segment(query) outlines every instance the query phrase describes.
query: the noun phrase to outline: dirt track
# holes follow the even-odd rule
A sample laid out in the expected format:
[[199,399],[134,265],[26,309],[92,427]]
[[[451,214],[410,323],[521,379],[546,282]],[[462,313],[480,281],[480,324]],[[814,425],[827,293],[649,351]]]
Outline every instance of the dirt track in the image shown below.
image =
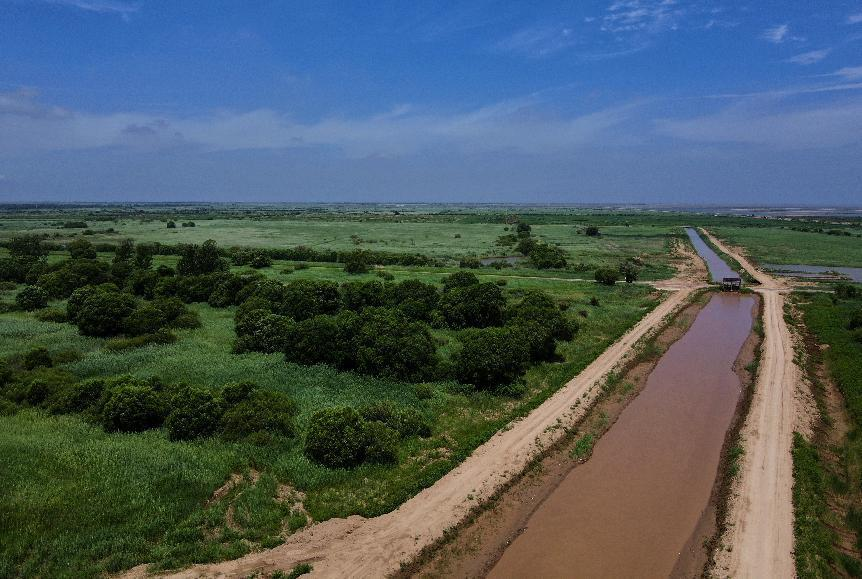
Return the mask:
[[[313,562],[313,576],[349,577],[381,577],[398,570],[401,562],[412,559],[425,547],[440,539],[448,528],[455,526],[477,505],[491,497],[497,489],[525,467],[542,449],[563,435],[565,427],[576,422],[600,391],[598,384],[613,368],[630,354],[633,345],[651,330],[660,326],[662,319],[687,300],[693,289],[685,288],[673,293],[581,372],[528,416],[496,434],[462,463],[432,486],[419,493],[393,512],[369,520],[358,516],[325,521],[291,537],[281,546],[224,563],[197,566],[178,573],[175,577],[243,577],[259,571],[289,570],[300,562]],[[146,576],[145,565],[129,571],[128,577]]]
[[764,339],[759,370],[751,407],[741,433],[745,453],[731,501],[728,519],[728,531],[720,541],[720,550],[716,555],[715,575],[744,578],[781,577],[795,577],[793,553],[792,458],[791,453],[794,418],[794,391],[798,377],[790,331],[784,320],[784,285],[777,280],[753,267],[744,257],[704,231],[711,241],[722,251],[736,259],[761,285],[756,291],[764,297]]

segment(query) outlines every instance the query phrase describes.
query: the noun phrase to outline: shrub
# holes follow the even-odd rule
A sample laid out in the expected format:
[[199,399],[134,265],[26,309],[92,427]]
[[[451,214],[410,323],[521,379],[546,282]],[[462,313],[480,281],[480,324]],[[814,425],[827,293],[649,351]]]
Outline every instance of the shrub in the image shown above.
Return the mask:
[[134,269],[127,278],[127,286],[133,294],[144,297],[151,300],[155,295],[155,289],[161,278],[157,272],[149,269]]
[[560,248],[553,245],[542,243],[536,243],[529,253],[531,263],[538,269],[563,268],[567,266],[566,253]]
[[311,416],[305,440],[304,452],[307,457],[318,463],[331,468],[349,468],[359,464],[365,459],[364,422],[359,414],[354,409],[347,407],[322,409]]
[[342,302],[345,308],[356,311],[359,311],[367,307],[379,306],[383,305],[384,299],[384,287],[382,283],[377,281],[354,281],[343,283],[340,288]]
[[105,390],[105,381],[102,379],[95,378],[85,380],[72,384],[58,392],[51,405],[51,410],[56,413],[74,413],[87,411],[96,407]]
[[479,259],[475,257],[464,257],[459,262],[459,267],[467,269],[477,269],[481,267],[481,263]]
[[43,308],[34,315],[38,320],[48,322],[63,323],[68,322],[68,318],[67,314],[64,310],[57,308]]
[[847,299],[851,299],[857,297],[860,293],[859,289],[856,285],[847,283],[840,283],[835,285],[835,294],[838,298]]
[[448,325],[454,328],[476,327],[480,328],[499,325],[502,323],[505,298],[500,287],[493,283],[481,283],[452,289],[443,294],[440,303],[440,310]]
[[595,271],[595,280],[600,283],[605,285],[612,286],[617,282],[619,278],[619,274],[616,270],[609,268],[600,268]]
[[261,315],[246,318],[246,324],[243,328],[244,336],[242,343],[243,349],[267,353],[284,352],[288,346],[288,342],[293,333],[295,323],[291,318],[258,310]]
[[23,310],[28,311],[44,308],[47,304],[48,298],[48,294],[40,287],[31,285],[24,288],[16,295],[15,301],[17,306]]
[[632,283],[638,280],[640,273],[640,267],[633,259],[627,259],[619,265],[619,271],[626,283]]
[[172,409],[165,422],[170,440],[191,440],[209,436],[217,431],[223,412],[223,407],[210,391],[199,388],[187,388],[174,395],[171,403]]
[[528,223],[518,222],[516,228],[516,235],[524,237],[531,235],[531,227]]
[[355,353],[352,337],[356,324],[355,314],[345,312],[336,316],[322,315],[304,320],[291,327],[283,346],[286,361],[304,365],[327,364],[337,368],[347,368],[353,366]]
[[13,402],[4,398],[0,398],[0,416],[11,416],[17,413],[18,408]]
[[136,336],[155,332],[167,324],[167,316],[165,312],[155,304],[143,302],[139,304],[127,317],[124,324],[125,333]]
[[534,322],[548,329],[553,338],[563,340],[571,340],[578,329],[577,323],[569,320],[556,305],[553,299],[546,292],[539,290],[530,290],[524,293],[520,301],[509,306],[506,311],[506,324],[518,324]]
[[91,242],[85,239],[77,239],[68,244],[67,248],[72,259],[95,259],[97,256],[96,250]]
[[257,388],[255,383],[247,381],[241,381],[243,382],[230,383],[225,385],[222,390],[222,398],[227,406],[234,406],[247,399]]
[[43,347],[38,347],[31,350],[24,354],[22,361],[22,366],[27,370],[32,370],[38,367],[52,367],[53,363],[50,355],[47,349]]
[[512,382],[526,370],[529,359],[528,345],[510,328],[487,328],[480,330],[467,330],[461,334],[461,348],[454,354],[453,359],[456,375],[459,382],[473,385],[479,389],[497,389]]
[[352,252],[344,256],[344,271],[349,274],[359,274],[368,273],[370,270],[370,261],[367,253],[360,250]]
[[402,437],[420,436],[427,437],[431,435],[431,430],[430,426],[419,411],[411,407],[398,408],[387,402],[380,402],[360,408],[359,412],[363,419],[369,422],[374,421],[381,422],[398,433]]
[[587,236],[595,237],[600,235],[599,227],[595,226],[587,226],[584,231]]
[[530,256],[532,252],[538,243],[534,238],[530,237],[521,237],[516,246],[517,251],[518,251],[525,256]]
[[285,393],[273,390],[253,389],[247,397],[224,412],[221,422],[224,437],[229,440],[238,440],[257,432],[264,432],[281,436],[290,436],[294,435],[293,418],[296,408],[294,403]]
[[[119,334],[123,331],[127,317],[134,311],[136,305],[135,298],[129,294],[123,293],[105,286],[93,287],[88,286],[74,292],[67,305],[69,318],[77,325],[81,334],[91,336],[111,336]],[[80,300],[75,297],[78,292],[83,292],[78,296]]]
[[113,432],[138,432],[157,427],[162,423],[164,412],[162,401],[151,386],[140,384],[123,384],[111,389],[108,393],[101,412],[102,424],[106,431]]
[[93,259],[72,259],[63,262],[49,271],[38,276],[38,284],[52,297],[61,298],[70,296],[73,291],[84,286],[102,284],[111,281],[112,277],[108,264]]
[[450,275],[443,279],[443,293],[448,292],[455,289],[479,284],[480,282],[478,278],[474,273],[458,271]]
[[358,372],[401,380],[418,381],[432,374],[439,362],[430,328],[423,322],[410,321],[400,312],[383,308],[368,308],[361,313],[355,335],[356,353],[355,365]]
[[376,269],[376,275],[386,281],[393,281],[394,279],[394,275],[382,269],[378,269],[377,271]]
[[278,313],[300,320],[323,314],[331,314],[337,312],[341,304],[341,298],[337,284],[333,282],[313,280],[298,280],[287,283],[283,288],[283,301],[280,305]]
[[362,427],[362,438],[365,445],[364,452],[364,461],[377,464],[392,464],[397,462],[397,456],[399,437],[398,432],[391,428],[381,422],[375,421],[370,422],[365,422]]
[[189,244],[180,246],[180,259],[177,265],[177,272],[181,275],[185,276],[190,275],[201,275],[224,271],[228,266],[227,262],[221,257],[215,240],[207,240],[201,245]]
[[165,328],[162,328],[152,333],[147,333],[128,338],[116,338],[108,340],[103,346],[106,351],[116,352],[150,345],[161,345],[173,343],[177,339],[175,335]]

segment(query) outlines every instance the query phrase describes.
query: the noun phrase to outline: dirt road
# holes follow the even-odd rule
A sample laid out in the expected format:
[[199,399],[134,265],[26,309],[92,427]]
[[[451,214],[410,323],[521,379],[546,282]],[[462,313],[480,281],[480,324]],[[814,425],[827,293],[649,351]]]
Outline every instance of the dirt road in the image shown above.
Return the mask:
[[705,231],[707,236],[720,250],[737,260],[762,286],[754,289],[764,297],[764,339],[758,376],[750,410],[741,434],[745,452],[730,504],[727,533],[721,538],[714,574],[721,577],[750,578],[795,576],[793,553],[792,459],[791,452],[795,411],[794,392],[798,377],[790,331],[784,319],[784,287],[781,282],[758,270],[744,257]]
[[[290,570],[300,562],[312,562],[315,576],[344,577],[381,577],[398,570],[401,562],[412,559],[424,548],[442,537],[445,531],[461,522],[472,508],[491,497],[498,488],[519,472],[544,448],[562,436],[566,427],[576,422],[600,391],[599,383],[615,366],[631,354],[632,346],[650,331],[661,326],[662,319],[684,303],[693,290],[686,288],[673,293],[554,395],[523,419],[500,431],[456,468],[441,479],[406,502],[398,510],[369,520],[358,516],[325,521],[291,537],[281,546],[222,563],[192,567],[174,576],[179,577],[246,577],[258,571]],[[141,577],[147,575],[143,565],[128,572],[129,577]]]

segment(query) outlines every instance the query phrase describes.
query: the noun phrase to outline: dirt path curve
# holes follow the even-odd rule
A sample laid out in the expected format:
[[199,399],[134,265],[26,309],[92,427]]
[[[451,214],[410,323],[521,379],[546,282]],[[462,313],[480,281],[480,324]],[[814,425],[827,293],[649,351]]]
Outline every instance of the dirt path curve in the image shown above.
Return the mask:
[[[475,450],[465,461],[434,484],[409,500],[393,512],[371,519],[356,516],[328,520],[290,537],[283,545],[267,551],[253,553],[239,559],[216,564],[196,566],[173,575],[177,577],[245,577],[259,571],[291,570],[297,563],[312,562],[314,577],[382,577],[398,570],[401,562],[412,559],[424,548],[442,537],[445,531],[461,522],[472,508],[491,497],[498,488],[523,469],[536,454],[563,435],[566,426],[573,425],[600,391],[599,382],[630,353],[634,344],[651,330],[660,327],[662,320],[685,302],[694,289],[687,288],[674,292],[562,388],[527,416],[495,434],[490,440]],[[127,577],[142,577],[146,575],[145,565],[129,571]]]
[[754,289],[764,297],[764,339],[758,376],[750,410],[741,433],[745,453],[732,496],[728,520],[728,531],[720,540],[721,549],[716,556],[715,574],[722,577],[751,578],[776,577],[795,577],[792,490],[792,438],[795,414],[794,393],[799,376],[794,360],[794,350],[790,331],[784,319],[784,284],[753,267],[749,261],[737,251],[730,249],[704,230],[708,238],[722,251],[737,260],[762,286]]

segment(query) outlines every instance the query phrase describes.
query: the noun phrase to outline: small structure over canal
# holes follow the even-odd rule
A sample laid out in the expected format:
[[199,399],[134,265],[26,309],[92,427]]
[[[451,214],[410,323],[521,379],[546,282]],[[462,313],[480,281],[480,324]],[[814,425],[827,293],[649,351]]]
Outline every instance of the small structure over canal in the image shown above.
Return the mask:
[[741,278],[737,276],[722,277],[722,291],[740,291],[741,287]]

